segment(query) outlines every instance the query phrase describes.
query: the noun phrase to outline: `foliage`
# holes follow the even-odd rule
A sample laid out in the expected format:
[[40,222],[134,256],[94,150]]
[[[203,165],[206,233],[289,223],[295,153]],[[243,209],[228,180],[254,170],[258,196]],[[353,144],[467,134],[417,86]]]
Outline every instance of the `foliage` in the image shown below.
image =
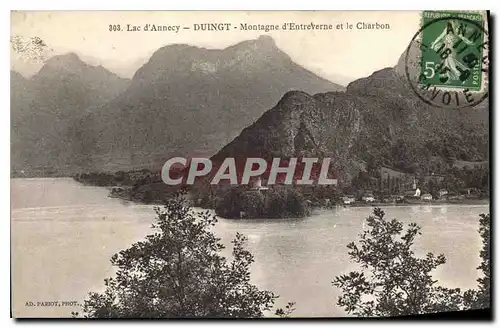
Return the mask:
[[226,192],[223,197],[216,205],[215,211],[217,215],[227,218],[240,218],[240,212],[244,210],[245,206],[244,199],[244,193],[245,193],[244,189],[240,187],[235,187],[237,188],[232,188],[227,191]]
[[485,190],[485,191],[489,189],[489,170],[487,167],[471,168],[464,167],[463,169],[454,168],[447,170],[442,186],[440,186],[452,191],[458,191],[462,188],[475,188]]
[[73,176],[74,180],[86,184],[100,186],[139,186],[154,182],[160,179],[159,175],[152,172],[146,169],[134,170],[125,172],[123,171],[119,171],[114,173],[110,172],[98,172],[80,173]]
[[416,166],[414,166],[418,159],[415,155],[416,151],[419,147],[418,146],[400,139],[399,139],[391,149],[391,153],[389,158],[391,158],[393,162],[395,167],[402,170],[406,172],[414,172]]
[[350,259],[361,265],[361,271],[355,271],[335,277],[332,283],[335,287],[341,288],[343,293],[339,298],[337,304],[342,307],[348,312],[360,316],[396,316],[458,310],[464,309],[462,294],[459,289],[452,289],[436,286],[437,281],[433,279],[431,274],[434,269],[446,262],[443,254],[436,256],[430,252],[423,258],[416,257],[412,248],[416,237],[421,234],[421,228],[412,222],[403,234],[403,224],[395,219],[389,221],[385,219],[385,213],[379,208],[375,208],[373,214],[367,218],[368,229],[361,234],[359,244],[353,242],[348,245]]
[[439,191],[441,188],[440,187],[440,183],[432,179],[431,179],[424,183],[423,190],[426,192],[424,193],[428,193],[432,195],[433,199],[438,199],[440,198]]
[[216,213],[222,217],[231,218],[240,218],[240,213],[244,212],[246,217],[254,218],[259,217],[277,218],[288,217],[303,217],[309,215],[309,209],[302,194],[293,188],[283,187],[274,187],[262,192],[254,190],[246,190],[240,187],[230,189],[226,194],[221,201],[217,204]]
[[290,316],[293,312],[295,309],[294,304],[295,306],[295,302],[288,302],[284,309],[280,308],[275,311],[275,315],[281,318],[286,318]]
[[483,246],[480,252],[481,263],[477,269],[482,271],[483,276],[477,280],[478,282],[478,290],[470,290],[465,293],[466,302],[470,308],[476,309],[489,308],[490,306],[491,276],[490,267],[491,269],[490,253],[491,249],[490,230],[490,214],[480,214],[480,227],[478,231],[482,239]]
[[285,217],[304,217],[310,214],[304,198],[301,193],[293,188],[287,188],[285,187],[281,188],[274,188],[266,195],[265,210],[268,217],[276,218]]
[[481,302],[485,307],[489,306],[490,290],[490,270],[491,266],[490,257],[491,246],[490,233],[490,214],[481,214],[479,232],[481,236],[483,243],[483,247],[480,254],[482,261],[478,268],[484,273],[484,277],[478,279],[479,285],[479,291],[482,298]]
[[[92,292],[84,303],[83,310],[85,317],[94,318],[164,318],[187,317],[238,317],[251,318],[262,317],[266,311],[271,309],[277,296],[270,291],[260,290],[250,283],[250,266],[254,259],[252,254],[244,248],[246,238],[238,233],[233,241],[232,262],[219,254],[225,248],[211,230],[218,220],[208,212],[193,212],[183,198],[179,197],[167,201],[163,210],[155,208],[157,216],[153,226],[154,232],[141,241],[113,256],[111,262],[117,268],[116,277],[105,279],[105,289],[103,293]],[[276,310],[277,315],[282,314],[287,315],[290,308]]]
[[[449,167],[432,170],[428,167],[424,170],[424,166],[436,166],[434,165],[419,165],[418,174],[410,175],[412,180],[415,176],[419,182],[418,186],[420,187],[423,193],[430,193],[434,199],[439,199],[439,189],[444,189],[453,194],[464,193],[464,188],[471,188],[475,190],[474,197],[481,197],[487,195],[489,188],[489,168],[482,166],[484,164],[477,164],[473,167],[470,165],[465,165],[461,168],[451,166],[452,162]],[[389,193],[396,191],[402,191],[394,188],[400,187],[400,180],[396,177],[381,177],[379,172],[380,168],[367,167],[367,171],[359,171],[357,175],[353,177],[348,188],[344,188],[344,194],[359,194],[363,190],[389,189]],[[403,170],[408,175],[411,170]],[[403,188],[405,183],[403,180]]]

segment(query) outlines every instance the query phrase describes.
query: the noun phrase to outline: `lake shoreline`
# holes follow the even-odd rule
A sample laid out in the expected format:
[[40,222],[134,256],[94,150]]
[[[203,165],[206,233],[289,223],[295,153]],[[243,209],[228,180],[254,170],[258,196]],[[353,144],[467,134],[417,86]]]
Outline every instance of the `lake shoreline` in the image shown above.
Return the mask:
[[[488,205],[492,202],[490,198],[463,198],[465,199],[443,200],[436,200],[428,201],[413,199],[400,203],[394,202],[374,202],[368,203],[357,201],[351,204],[342,204],[340,201],[327,207],[323,206],[311,206],[311,211],[322,210],[326,210],[338,208],[347,208],[351,207],[355,208],[372,207],[409,207],[417,205],[429,206],[452,205],[461,205],[465,206],[470,205]],[[129,190],[131,187],[122,185],[110,186],[98,186],[90,183],[86,183],[81,181],[77,181],[74,177],[69,176],[67,177],[17,177],[9,179],[11,180],[18,180],[20,179],[28,181],[33,180],[63,180],[70,179],[74,181],[78,184],[85,187],[96,187],[108,190],[107,198],[118,199],[130,202],[135,204],[161,206],[165,203],[159,201],[145,202],[137,198],[131,197]],[[214,209],[197,206],[196,207],[206,210],[212,210]],[[118,192],[115,190],[121,190]]]
[[[434,200],[430,201],[418,200],[412,200],[401,203],[393,202],[374,202],[368,203],[360,202],[356,202],[352,204],[343,204],[339,202],[327,207],[323,206],[311,206],[312,211],[320,210],[324,209],[325,210],[340,208],[346,208],[353,207],[351,208],[376,207],[411,207],[417,205],[429,206],[452,205],[488,205],[491,203],[490,198],[479,198],[477,199],[468,199],[446,200]],[[109,192],[108,197],[128,201],[137,204],[153,205],[160,206],[164,204],[161,202],[153,202],[147,203],[129,196],[127,189],[122,186],[116,186],[114,187],[103,187],[110,191]],[[114,188],[119,188],[123,190],[123,193],[113,192]],[[207,208],[196,206],[205,210],[214,210],[211,208]]]
[[[70,179],[49,178],[44,180],[28,179],[15,179],[11,182],[12,208],[11,215],[12,239],[12,308],[15,314],[26,310],[26,300],[41,299],[50,295],[58,299],[83,301],[90,291],[97,291],[105,285],[102,280],[114,274],[109,258],[151,233],[151,224],[155,214],[150,206],[141,206],[134,202],[115,200],[107,196],[108,189],[91,186],[84,186]],[[296,316],[343,316],[345,312],[335,304],[340,291],[329,284],[334,277],[349,272],[353,268],[348,255],[347,245],[358,238],[372,209],[366,206],[355,208],[316,209],[310,217],[301,219],[288,218],[282,219],[219,219],[213,230],[226,246],[225,255],[231,256],[231,241],[238,232],[247,237],[248,248],[256,258],[252,266],[252,281],[261,288],[271,290],[281,296],[276,305],[283,308],[289,300],[297,302]],[[429,252],[446,254],[447,263],[433,275],[443,285],[452,288],[470,289],[477,286],[479,255],[482,245],[477,231],[479,214],[489,212],[487,205],[441,204],[436,206],[387,204],[382,206],[388,218],[399,220],[406,225],[414,222],[423,228],[423,234],[415,245],[416,254],[424,256]],[[30,315],[41,317],[65,316],[80,308],[62,307],[33,307]]]
[[481,198],[479,199],[473,199],[451,200],[446,200],[424,201],[414,201],[402,203],[391,202],[389,203],[376,202],[370,203],[358,203],[347,205],[339,205],[345,207],[380,207],[389,205],[394,206],[402,206],[425,205],[482,205],[486,205],[490,203],[490,198]]
[[[311,206],[311,213],[309,217],[314,216],[314,213],[318,211],[328,211],[343,208],[360,208],[391,207],[407,207],[422,206],[439,207],[444,205],[465,206],[479,206],[490,205],[491,202],[489,198],[482,198],[478,199],[443,200],[425,201],[413,200],[410,202],[400,203],[392,202],[384,203],[378,202],[368,203],[358,202],[347,205],[339,202],[328,207],[322,206]],[[154,202],[146,203],[139,200],[126,197],[128,193],[121,195],[116,193],[112,193],[113,187],[103,187],[109,190],[108,198],[112,198],[124,200],[136,204],[159,206],[163,206],[163,202]],[[218,215],[218,217],[228,220],[245,220],[272,219],[270,218],[231,218],[223,217]],[[199,206],[194,207],[204,210],[215,210],[212,208],[207,208]],[[273,220],[285,219],[287,218],[273,218]]]

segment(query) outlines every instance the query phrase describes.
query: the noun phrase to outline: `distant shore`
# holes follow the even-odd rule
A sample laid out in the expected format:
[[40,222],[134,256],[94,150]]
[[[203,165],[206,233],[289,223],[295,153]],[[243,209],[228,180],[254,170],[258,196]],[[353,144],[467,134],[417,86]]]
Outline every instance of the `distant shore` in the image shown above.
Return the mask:
[[[403,202],[368,202],[359,201],[349,204],[344,204],[340,201],[334,202],[328,207],[322,206],[311,206],[312,209],[323,208],[352,207],[374,207],[395,206],[399,207],[403,206],[424,205],[486,205],[490,203],[490,198],[465,198],[463,199],[446,199],[430,200],[432,201],[414,199],[406,200]],[[113,198],[121,199],[138,203],[144,204],[145,202],[138,198],[131,197],[130,191],[130,187],[117,186],[115,187],[105,187],[110,191],[108,197]],[[156,204],[161,205],[161,202],[156,202],[154,201],[147,204]]]
[[484,205],[490,203],[490,198],[481,198],[479,199],[468,199],[446,200],[434,200],[430,201],[418,200],[414,200],[407,202],[398,203],[392,202],[373,202],[369,203],[361,202],[356,202],[352,204],[341,204],[341,206],[346,207],[371,207],[394,206],[400,206],[423,205]]
[[[342,202],[333,203],[328,207],[332,208],[343,207],[376,207],[393,206],[400,207],[416,205],[486,205],[490,204],[491,200],[490,198],[465,198],[463,199],[454,199],[450,200],[446,199],[441,199],[428,201],[415,199],[407,200],[401,203],[391,202],[371,202],[367,203],[362,201],[357,201],[351,204],[342,204]],[[130,195],[130,186],[117,185],[118,186],[111,186],[107,185],[103,186],[98,186],[94,184],[75,180],[74,177],[69,176],[39,177],[25,177],[15,176],[10,179],[71,179],[82,184],[92,186],[100,187],[108,189],[109,191],[108,197],[129,201],[140,204],[145,204],[147,203]],[[158,201],[153,201],[146,204],[158,205],[162,205],[162,202]],[[322,206],[311,206],[314,209],[329,208]]]

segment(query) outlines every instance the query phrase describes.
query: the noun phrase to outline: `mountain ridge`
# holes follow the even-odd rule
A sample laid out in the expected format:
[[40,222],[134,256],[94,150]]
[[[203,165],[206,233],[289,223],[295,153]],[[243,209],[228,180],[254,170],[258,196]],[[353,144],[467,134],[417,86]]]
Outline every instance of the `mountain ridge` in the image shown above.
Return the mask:
[[[165,158],[176,155],[189,155],[196,153],[211,155],[233,138],[245,127],[250,124],[289,90],[302,89],[315,92],[346,89],[341,86],[319,77],[293,62],[287,54],[280,50],[271,38],[263,37],[255,40],[249,40],[221,49],[209,49],[186,45],[169,45],[158,49],[136,73],[127,90],[92,114],[88,114],[89,129],[94,129],[94,133],[104,137],[100,140],[94,140],[100,156],[104,158],[120,158],[122,165],[136,168],[154,165],[161,165]],[[107,125],[100,122],[113,122]]]
[[[303,92],[288,93],[273,107],[266,112],[252,125],[243,130],[233,141],[222,148],[212,159],[218,161],[234,156],[247,157],[262,156],[267,159],[274,157],[288,158],[301,156],[320,157],[332,157],[340,178],[346,183],[368,165],[375,166],[385,165],[407,171],[421,170],[427,172],[438,172],[452,159],[471,161],[482,161],[488,159],[488,107],[487,103],[471,108],[457,110],[433,107],[422,102],[413,92],[402,73],[401,59],[395,67],[387,67],[376,71],[367,77],[356,80],[348,84],[345,92],[330,92],[311,95]],[[416,52],[410,49],[410,56]],[[297,144],[297,138],[302,141]],[[417,61],[410,59],[410,63]]]
[[[261,37],[219,49],[208,49],[184,44],[168,45],[157,50],[130,80],[121,79],[109,97],[98,93],[105,89],[103,80],[121,78],[102,67],[87,65],[74,52],[49,59],[46,67],[33,80],[11,71],[11,97],[23,105],[19,113],[33,125],[39,119],[50,127],[50,137],[28,133],[35,145],[50,153],[50,146],[64,140],[55,157],[62,157],[73,170],[117,171],[144,168],[158,170],[166,159],[175,156],[202,156],[217,159],[232,155],[252,157],[259,156],[333,156],[338,170],[346,179],[368,163],[376,162],[407,169],[414,163],[420,165],[431,157],[443,158],[453,156],[462,160],[484,160],[487,156],[487,134],[483,133],[488,124],[488,102],[471,109],[451,110],[427,106],[414,94],[404,77],[404,53],[396,66],[376,70],[370,76],[353,81],[345,88],[319,77],[293,62],[289,56],[277,47],[272,38]],[[41,104],[36,92],[18,90],[34,90],[27,85],[43,81]],[[97,77],[97,88],[85,87],[87,77]],[[68,86],[92,95],[87,97],[78,92],[73,96],[68,90]],[[72,121],[53,126],[50,122],[64,120],[73,115]],[[13,127],[19,127],[21,121],[16,113]],[[46,87],[57,86],[57,92],[45,92]],[[35,108],[41,109],[35,116],[27,115]],[[38,105],[25,105],[36,100]]]
[[88,161],[87,155],[81,153],[82,147],[79,140],[78,118],[85,111],[108,101],[119,95],[130,81],[122,78],[102,67],[88,65],[73,53],[52,57],[32,78],[24,78],[19,72],[11,71],[11,144],[12,166],[13,172],[24,171],[33,171],[35,175],[43,174],[67,175]]

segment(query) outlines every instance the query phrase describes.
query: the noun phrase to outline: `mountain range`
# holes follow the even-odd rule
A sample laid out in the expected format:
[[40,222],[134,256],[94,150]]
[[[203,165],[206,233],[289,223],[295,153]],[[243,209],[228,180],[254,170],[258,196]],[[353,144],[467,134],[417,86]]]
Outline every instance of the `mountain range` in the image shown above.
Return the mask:
[[73,54],[52,57],[33,78],[27,79],[11,71],[12,164],[13,170],[50,170],[64,174],[85,171],[112,171],[142,168],[159,169],[166,159],[175,156],[210,156],[217,161],[227,157],[287,157],[300,156],[331,157],[341,178],[349,179],[359,170],[371,164],[381,164],[406,170],[424,167],[431,172],[448,160],[478,161],[488,159],[488,127],[489,105],[486,101],[475,107],[456,110],[438,108],[424,104],[413,92],[404,75],[404,54],[396,66],[382,69],[365,78],[350,83],[346,88],[321,78],[293,62],[288,55],[281,51],[270,37],[263,36],[255,40],[248,40],[222,50],[207,49],[181,44],[166,46],[157,50],[130,80],[120,78],[103,68],[86,64]]
[[[68,123],[63,117],[56,117],[70,127],[65,144],[76,143],[73,148],[65,147],[64,161],[59,152],[57,161],[45,158],[34,161],[58,169],[64,166],[77,170],[122,170],[160,165],[168,158],[175,155],[212,155],[277,102],[287,91],[296,89],[311,92],[321,92],[346,89],[341,86],[319,77],[293,62],[288,55],[279,49],[271,37],[263,36],[255,40],[245,41],[222,50],[200,48],[182,44],[169,45],[157,50],[148,61],[138,70],[130,81],[117,78],[113,82],[103,75],[93,75],[98,68],[87,65],[73,55],[59,56],[58,65],[53,65],[54,58],[48,61],[36,76],[27,81],[16,81],[20,77],[14,73],[13,90],[31,89],[33,84],[37,90],[47,89],[46,94],[56,93],[59,97],[49,96],[60,101],[46,104],[44,95],[34,95],[34,99],[48,109],[72,107],[64,110],[65,115],[73,117]],[[36,106],[26,108],[24,101],[12,96],[12,112],[34,113]],[[40,85],[38,75],[46,75],[49,67],[53,83]],[[107,87],[102,87],[102,82],[82,80],[83,76],[92,76],[97,79],[106,79]],[[32,148],[13,142],[13,148],[30,152]],[[24,134],[20,125],[12,124],[17,136]],[[42,146],[45,152],[53,154],[55,148],[47,144]],[[26,163],[34,162],[19,155],[21,168]],[[85,89],[85,82],[101,87],[89,90]],[[71,73],[75,78],[69,82],[63,77]],[[86,66],[87,70],[85,74],[80,70]],[[107,98],[111,91],[118,91]],[[67,102],[76,101],[80,106]],[[72,165],[78,157],[77,166]]]
[[28,80],[18,73],[11,71],[11,162],[13,171],[39,172],[36,174],[71,174],[75,169],[82,168],[90,161],[85,148],[85,144],[81,143],[81,130],[78,124],[79,118],[86,110],[103,104],[115,98],[125,90],[130,81],[119,77],[101,66],[91,66],[80,60],[76,54],[69,54],[51,57],[38,72]]
[[[287,92],[275,106],[264,114],[253,124],[243,130],[239,136],[212,157],[213,161],[220,162],[227,157],[262,157],[268,159],[275,157],[286,158],[303,156],[318,157],[331,157],[334,161],[334,168],[340,180],[348,181],[360,170],[365,170],[367,165],[378,166],[384,165],[406,171],[420,170],[427,174],[440,171],[451,161],[483,161],[488,159],[488,149],[489,131],[488,127],[489,105],[487,101],[473,108],[451,109],[426,105],[412,90],[405,76],[405,53],[396,66],[382,69],[365,78],[354,81],[348,85],[346,91],[311,94],[301,91]],[[416,56],[416,49],[410,48],[410,56]]]

